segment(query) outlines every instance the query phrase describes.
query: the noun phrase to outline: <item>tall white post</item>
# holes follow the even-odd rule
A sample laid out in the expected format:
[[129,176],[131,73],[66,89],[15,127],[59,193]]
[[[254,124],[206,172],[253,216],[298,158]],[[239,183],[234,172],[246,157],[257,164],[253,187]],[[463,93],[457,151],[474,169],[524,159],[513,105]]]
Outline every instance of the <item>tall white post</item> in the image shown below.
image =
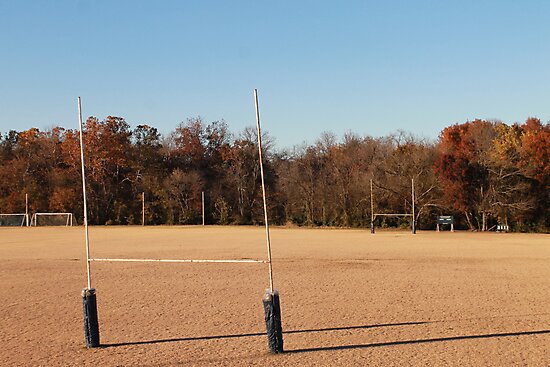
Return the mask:
[[415,195],[414,178],[412,178],[411,181],[411,187],[412,193],[411,191],[412,197],[412,233],[415,234],[416,234],[416,230],[415,213]]
[[81,107],[81,99],[82,98],[78,97],[78,113],[79,117],[80,139],[81,164],[82,178],[83,200],[84,221],[85,231],[86,255],[87,284],[87,289],[91,289],[91,280],[90,261],[89,238],[87,208],[86,184],[85,175],[84,147],[83,138],[83,127]]
[[256,116],[257,130],[258,144],[259,156],[262,191],[263,197],[264,215],[266,234],[267,247],[268,259],[269,271],[270,291],[273,292],[273,280],[271,248],[268,218],[265,187],[263,166],[262,145],[261,137],[260,116],[257,89],[254,89]]
[[145,226],[145,196],[143,191],[142,194],[142,226]]
[[374,224],[375,217],[374,216],[374,208],[373,189],[373,181],[371,178],[370,183],[370,197],[371,215],[371,233],[373,234],[375,233]]
[[205,223],[205,200],[204,191],[201,192],[202,210],[202,224],[204,227]]
[[29,222],[28,205],[28,195],[26,192],[25,197],[26,208],[25,211],[25,222],[27,227],[29,226]]

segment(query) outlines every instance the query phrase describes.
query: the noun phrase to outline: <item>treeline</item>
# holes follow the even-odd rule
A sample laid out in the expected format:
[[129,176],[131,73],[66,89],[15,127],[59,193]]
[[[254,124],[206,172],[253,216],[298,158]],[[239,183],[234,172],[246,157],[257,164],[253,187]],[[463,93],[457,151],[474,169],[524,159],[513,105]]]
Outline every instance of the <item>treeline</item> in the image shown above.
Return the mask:
[[[525,123],[509,125],[496,121],[477,120],[450,126],[444,129],[435,143],[402,132],[379,138],[347,134],[340,140],[330,133],[323,133],[314,144],[295,147],[291,150],[277,151],[270,136],[263,136],[266,179],[270,220],[277,224],[322,226],[369,227],[371,218],[371,179],[375,213],[412,213],[411,180],[415,186],[415,219],[419,229],[434,228],[436,215],[454,215],[459,229],[489,230],[499,223],[520,231],[548,231],[550,224],[550,126],[530,117]],[[84,131],[89,218],[91,224],[141,224],[142,192],[146,203],[145,219],[147,224],[198,224],[202,222],[201,192],[205,192],[206,224],[259,224],[263,219],[256,132],[250,127],[237,134],[231,133],[224,121],[206,123],[197,117],[180,124],[170,135],[163,138],[155,127],[140,125],[132,130],[124,118],[108,116],[103,122],[92,116],[86,121]],[[72,212],[80,223],[83,212],[79,136],[78,131],[56,127],[48,131],[30,130],[0,134],[0,213],[20,213],[25,211],[25,193],[29,196],[29,211],[34,212]],[[378,217],[377,226],[410,226],[411,217]]]

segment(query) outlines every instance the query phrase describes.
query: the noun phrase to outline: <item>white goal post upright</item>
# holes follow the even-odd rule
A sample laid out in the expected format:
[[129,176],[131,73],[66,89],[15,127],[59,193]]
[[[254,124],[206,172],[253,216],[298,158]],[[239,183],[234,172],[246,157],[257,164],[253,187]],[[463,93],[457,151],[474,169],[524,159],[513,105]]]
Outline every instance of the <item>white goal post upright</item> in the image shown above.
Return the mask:
[[28,193],[26,193],[25,196],[25,216],[26,226],[29,226],[29,222],[28,205]]
[[370,183],[370,197],[371,215],[371,221],[370,225],[371,229],[371,233],[374,234],[375,232],[374,222],[375,220],[374,212],[373,193],[373,181],[371,178]]
[[283,336],[281,318],[280,300],[278,291],[274,290],[273,283],[272,258],[267,206],[265,185],[263,163],[262,145],[261,134],[259,105],[257,89],[254,89],[254,93],[256,117],[257,132],[259,159],[260,170],[265,224],[269,273],[269,280],[270,288],[266,291],[262,300],[264,309],[266,328],[268,339],[268,348],[271,353],[283,353]]
[[205,223],[205,195],[203,190],[201,193],[201,201],[202,219],[202,224],[204,227]]
[[86,258],[87,284],[87,288],[83,289],[81,294],[82,296],[84,319],[85,343],[88,348],[95,348],[100,346],[99,325],[97,307],[96,293],[91,283],[90,259],[89,240],[87,209],[86,186],[85,171],[84,147],[82,113],[81,110],[81,98],[78,96],[78,108],[79,130],[81,163],[82,181],[83,203],[83,207],[85,234]]
[[142,192],[141,198],[142,200],[142,226],[145,226],[145,192]]
[[262,191],[264,211],[264,217],[266,234],[267,250],[269,269],[269,277],[270,291],[273,292],[273,278],[272,265],[271,246],[269,228],[267,206],[266,201],[266,197],[263,166],[262,143],[261,137],[260,116],[257,89],[254,89],[255,106],[256,112],[257,136],[258,142],[259,160],[261,180]]
[[85,235],[86,259],[87,281],[87,288],[91,289],[90,253],[89,248],[89,233],[88,228],[87,205],[86,189],[85,170],[84,150],[83,135],[83,125],[81,107],[81,99],[82,98],[78,97],[78,109],[79,127],[80,135],[79,133],[80,145],[81,164],[82,182],[83,204]]
[[412,234],[416,234],[416,226],[415,207],[415,200],[416,198],[415,193],[414,178],[412,178],[411,181],[411,192],[412,200],[411,204],[412,208]]

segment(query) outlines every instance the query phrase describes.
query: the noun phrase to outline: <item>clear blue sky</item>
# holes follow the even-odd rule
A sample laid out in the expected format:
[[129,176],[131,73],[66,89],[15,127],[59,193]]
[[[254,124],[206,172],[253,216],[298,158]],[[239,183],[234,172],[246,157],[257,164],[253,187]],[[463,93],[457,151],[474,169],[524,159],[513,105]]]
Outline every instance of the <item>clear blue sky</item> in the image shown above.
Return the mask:
[[445,126],[477,118],[496,118],[512,124],[534,115],[546,122],[550,117],[550,1],[137,1],[21,1],[0,0],[0,132],[37,127],[44,130],[57,124],[69,128],[77,128],[76,98],[82,95],[84,116],[94,115],[102,119],[108,115],[123,116],[133,127],[143,122],[156,127],[163,133],[171,132],[179,122],[200,115],[208,122],[224,118],[234,133],[254,124],[253,88],[259,88],[263,128],[275,137],[279,149],[306,141],[311,143],[324,131],[332,131],[341,137],[346,131],[381,136],[400,129],[434,139]]

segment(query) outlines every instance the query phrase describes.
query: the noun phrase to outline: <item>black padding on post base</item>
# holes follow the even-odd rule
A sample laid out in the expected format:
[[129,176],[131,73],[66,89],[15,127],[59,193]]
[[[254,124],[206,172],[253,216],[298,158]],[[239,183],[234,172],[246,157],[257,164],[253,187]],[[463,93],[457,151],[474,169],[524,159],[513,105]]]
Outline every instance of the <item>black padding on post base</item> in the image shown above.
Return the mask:
[[267,290],[263,298],[263,303],[265,318],[268,340],[268,345],[270,353],[283,353],[283,337],[281,319],[281,312],[280,307],[279,294],[277,290],[273,291]]
[[99,347],[100,343],[99,331],[98,318],[96,297],[95,288],[86,289],[88,288],[82,290],[82,295],[84,318],[85,344],[87,348],[92,348]]

